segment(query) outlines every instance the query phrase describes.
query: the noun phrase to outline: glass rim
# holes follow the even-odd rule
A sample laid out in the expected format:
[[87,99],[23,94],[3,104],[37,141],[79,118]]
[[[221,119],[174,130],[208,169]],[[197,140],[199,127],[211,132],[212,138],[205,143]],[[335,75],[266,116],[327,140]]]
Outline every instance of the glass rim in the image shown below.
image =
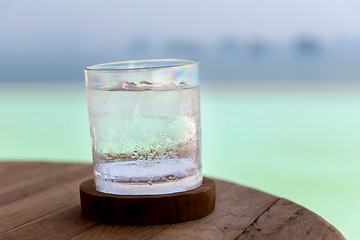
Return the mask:
[[[129,71],[144,70],[157,69],[176,68],[189,65],[194,65],[198,63],[198,61],[193,59],[148,59],[144,60],[136,60],[124,61],[105,63],[92,65],[84,68],[85,71]],[[114,65],[128,64],[147,63],[151,63],[154,62],[168,62],[177,63],[173,65],[168,64],[163,66],[153,66],[145,67],[115,68],[109,68],[109,66]]]

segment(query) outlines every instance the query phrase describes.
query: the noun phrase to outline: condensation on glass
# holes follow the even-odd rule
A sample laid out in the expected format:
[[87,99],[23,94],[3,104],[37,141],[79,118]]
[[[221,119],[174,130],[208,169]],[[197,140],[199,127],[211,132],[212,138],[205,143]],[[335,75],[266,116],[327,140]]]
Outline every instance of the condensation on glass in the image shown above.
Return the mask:
[[127,195],[165,194],[186,191],[199,187],[202,183],[202,177],[200,155],[200,115],[198,69],[198,62],[194,60],[165,59],[163,60],[150,60],[119,62],[95,65],[85,68],[88,106],[96,190],[107,193]]

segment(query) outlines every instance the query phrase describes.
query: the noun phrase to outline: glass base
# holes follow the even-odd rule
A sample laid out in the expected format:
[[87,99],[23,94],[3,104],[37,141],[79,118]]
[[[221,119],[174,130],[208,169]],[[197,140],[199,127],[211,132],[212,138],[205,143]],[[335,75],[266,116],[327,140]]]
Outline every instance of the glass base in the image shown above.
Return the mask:
[[[185,159],[179,159],[179,161],[173,162],[170,164],[151,164],[143,166],[139,166],[135,164],[118,163],[108,163],[100,165],[94,172],[95,174],[95,189],[100,192],[121,195],[148,195],[167,194],[186,191],[194,189],[202,185],[202,175],[197,165],[192,161],[188,161]],[[171,169],[178,169],[175,171]]]

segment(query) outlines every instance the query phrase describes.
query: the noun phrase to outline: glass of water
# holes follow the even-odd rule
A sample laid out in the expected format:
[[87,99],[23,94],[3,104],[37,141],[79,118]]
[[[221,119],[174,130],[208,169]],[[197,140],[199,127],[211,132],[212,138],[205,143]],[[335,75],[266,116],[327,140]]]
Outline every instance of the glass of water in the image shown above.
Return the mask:
[[87,91],[88,108],[96,190],[100,192],[123,195],[135,195],[164,194],[187,191],[202,186],[202,177],[200,155],[200,108],[198,72],[198,62],[194,60],[170,59],[146,60],[119,62],[95,65],[85,68]]

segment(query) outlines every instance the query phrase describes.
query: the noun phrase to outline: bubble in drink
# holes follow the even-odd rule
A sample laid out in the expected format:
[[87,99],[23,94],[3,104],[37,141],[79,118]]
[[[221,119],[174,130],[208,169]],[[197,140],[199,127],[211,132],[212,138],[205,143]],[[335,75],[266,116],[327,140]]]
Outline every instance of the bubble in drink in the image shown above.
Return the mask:
[[202,182],[202,178],[200,162],[200,131],[199,86],[189,87],[184,83],[167,82],[163,83],[149,83],[144,81],[139,83],[127,82],[121,82],[115,86],[105,89],[87,89],[90,126],[93,148],[93,154],[96,189],[101,192],[130,195],[143,194],[163,194],[190,190],[200,186]]

